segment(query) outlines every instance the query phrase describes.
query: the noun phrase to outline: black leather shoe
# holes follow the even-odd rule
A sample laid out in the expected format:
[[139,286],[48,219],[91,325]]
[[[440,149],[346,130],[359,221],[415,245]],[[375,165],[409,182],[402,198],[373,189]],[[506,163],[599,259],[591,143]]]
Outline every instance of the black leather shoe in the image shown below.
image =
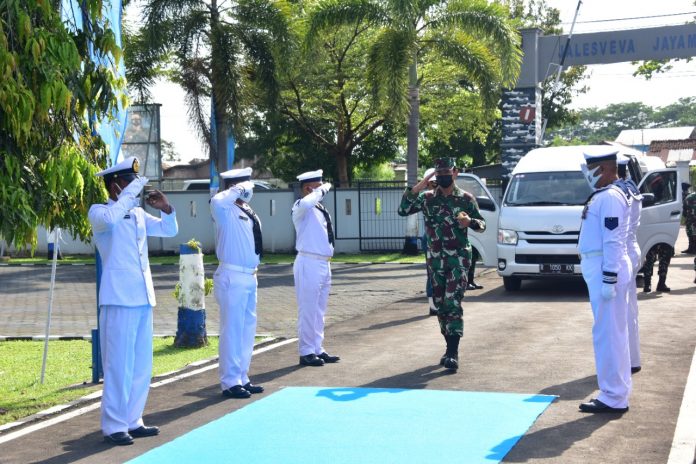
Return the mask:
[[592,413],[624,413],[628,411],[629,407],[621,408],[615,408],[611,407],[596,399],[593,399],[588,402],[580,404],[579,408],[581,412]]
[[450,356],[445,358],[444,364],[443,364],[445,368],[452,370],[457,370],[458,368],[458,359],[455,357]]
[[132,430],[128,432],[133,438],[137,438],[154,436],[158,435],[160,432],[159,428],[155,426],[142,426],[136,429]]
[[132,436],[125,432],[117,432],[110,435],[104,436],[104,441],[110,444],[118,446],[132,445],[134,442]]
[[476,290],[483,289],[484,287],[473,282],[469,282],[467,286],[467,290]]
[[650,293],[651,291],[651,286],[649,285],[645,285],[643,288],[643,292],[646,293]]
[[440,359],[439,365],[444,366],[447,358],[447,353],[444,353]]
[[299,364],[305,366],[314,366],[316,367],[324,365],[324,360],[316,356],[314,353],[307,355],[299,357]]
[[256,394],[263,393],[264,391],[264,387],[259,385],[254,385],[250,382],[249,382],[243,386],[243,388],[252,394]]
[[341,357],[337,356],[331,355],[325,352],[323,352],[320,354],[316,356],[321,359],[326,363],[335,363],[339,361]]
[[631,371],[632,375],[634,373],[640,372],[642,368],[640,367],[642,366],[634,366],[632,368],[631,366]]
[[243,399],[249,398],[252,394],[244,388],[244,387],[240,385],[236,385],[222,392],[223,396],[230,398]]
[[438,313],[437,309],[433,308],[429,308],[429,315],[432,316],[437,316],[438,314]]
[[656,291],[659,292],[670,292],[671,290],[671,288],[663,284],[662,285],[658,284],[657,288],[656,286]]

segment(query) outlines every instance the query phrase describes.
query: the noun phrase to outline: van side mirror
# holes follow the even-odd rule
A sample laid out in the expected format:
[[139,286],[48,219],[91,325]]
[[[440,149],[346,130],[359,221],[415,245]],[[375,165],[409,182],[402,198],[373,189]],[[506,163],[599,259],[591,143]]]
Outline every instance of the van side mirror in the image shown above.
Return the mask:
[[495,211],[495,203],[490,198],[486,197],[476,197],[476,200],[478,204],[479,209],[482,210],[491,211]]
[[655,199],[655,195],[652,193],[643,193],[642,207],[649,207],[654,205],[656,200]]

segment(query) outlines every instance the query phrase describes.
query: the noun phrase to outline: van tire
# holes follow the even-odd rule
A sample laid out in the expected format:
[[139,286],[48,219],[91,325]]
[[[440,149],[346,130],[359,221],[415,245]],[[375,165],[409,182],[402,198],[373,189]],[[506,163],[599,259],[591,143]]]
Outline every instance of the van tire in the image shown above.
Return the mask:
[[505,290],[512,292],[519,291],[521,287],[521,280],[519,277],[509,276],[503,276],[503,282]]

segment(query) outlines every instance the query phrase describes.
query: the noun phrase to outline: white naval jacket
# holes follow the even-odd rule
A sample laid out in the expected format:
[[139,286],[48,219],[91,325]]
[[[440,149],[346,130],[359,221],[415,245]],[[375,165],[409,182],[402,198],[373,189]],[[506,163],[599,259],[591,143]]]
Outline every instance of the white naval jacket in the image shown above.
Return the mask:
[[149,264],[147,236],[172,237],[178,233],[178,227],[175,210],[170,214],[161,213],[161,218],[154,217],[138,206],[139,200],[132,194],[122,194],[118,201],[108,200],[108,204],[95,204],[90,207],[88,217],[93,229],[94,240],[102,259],[102,273],[99,294],[99,305],[138,306],[149,305],[155,307],[156,301]]
[[616,282],[615,277],[620,273],[630,274],[629,270],[630,266],[628,258],[628,226],[630,218],[630,201],[618,187],[611,185],[594,193],[586,205],[578,242],[578,252],[582,254],[593,253],[601,253],[603,257],[602,264],[602,271],[605,278]]
[[243,183],[231,187],[216,194],[211,200],[211,213],[215,224],[216,238],[216,255],[220,262],[252,269],[257,268],[261,259],[255,252],[255,244],[253,232],[253,222],[236,202],[243,192]]
[[323,184],[317,188],[303,198],[296,200],[292,209],[292,219],[296,233],[296,251],[301,252],[310,253],[330,257],[334,255],[334,247],[329,243],[327,228],[327,222],[322,212],[317,208],[317,204],[322,200],[331,187],[330,184]]

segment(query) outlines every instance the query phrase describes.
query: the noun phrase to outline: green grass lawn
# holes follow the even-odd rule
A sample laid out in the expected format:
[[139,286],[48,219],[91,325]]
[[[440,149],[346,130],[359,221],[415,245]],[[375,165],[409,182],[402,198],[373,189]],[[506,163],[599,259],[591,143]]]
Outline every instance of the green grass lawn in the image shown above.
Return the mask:
[[[340,263],[364,263],[368,262],[379,263],[391,262],[408,263],[425,263],[424,254],[412,255],[408,255],[396,253],[372,253],[350,254],[339,254],[335,255],[333,261]],[[264,254],[262,261],[263,264],[288,264],[293,262],[295,257],[293,254]],[[58,261],[59,264],[94,264],[94,257],[86,255],[78,255],[74,256],[65,256],[63,260]],[[41,257],[35,257],[31,258],[12,258],[6,263],[13,264],[32,264],[49,265],[50,261]],[[171,256],[154,256],[150,257],[150,264],[178,264],[179,260],[178,256],[173,255]],[[204,263],[209,264],[218,264],[215,255],[204,255]]]
[[[49,341],[48,357],[44,385],[40,383],[44,341],[10,341],[0,342],[0,425],[17,420],[53,406],[66,403],[100,389],[101,385],[91,384],[91,342],[82,340],[60,341]],[[218,356],[218,337],[209,337],[209,346],[196,349],[177,348],[173,346],[173,337],[154,338],[154,361],[153,372],[155,376],[181,369],[192,362]]]

